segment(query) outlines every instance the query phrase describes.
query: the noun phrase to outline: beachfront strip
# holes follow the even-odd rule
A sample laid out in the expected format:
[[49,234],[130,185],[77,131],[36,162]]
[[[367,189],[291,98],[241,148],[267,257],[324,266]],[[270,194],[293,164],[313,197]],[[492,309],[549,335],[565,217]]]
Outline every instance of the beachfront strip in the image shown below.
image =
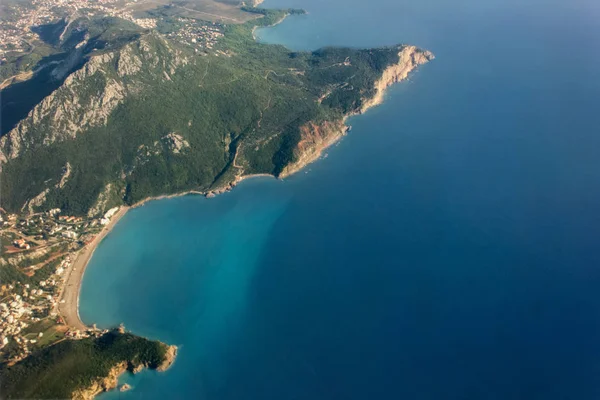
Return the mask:
[[0,264],[2,273],[0,291],[0,362],[14,363],[24,358],[33,351],[69,338],[79,339],[85,337],[101,335],[103,331],[82,326],[68,326],[60,312],[68,277],[76,273],[76,260],[97,244],[96,238],[108,229],[108,225],[118,212],[120,208],[114,207],[98,218],[90,218],[62,215],[60,209],[21,217],[15,214],[8,214],[0,207]]

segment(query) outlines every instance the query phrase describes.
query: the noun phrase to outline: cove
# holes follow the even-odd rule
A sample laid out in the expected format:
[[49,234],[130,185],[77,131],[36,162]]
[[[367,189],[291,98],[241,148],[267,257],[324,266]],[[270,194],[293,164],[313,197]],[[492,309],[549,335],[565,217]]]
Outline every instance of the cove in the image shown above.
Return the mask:
[[231,192],[212,199],[191,196],[151,202],[128,213],[99,247],[85,273],[79,307],[84,323],[107,327],[122,323],[134,333],[180,346],[178,359],[171,369],[161,374],[146,372],[126,378],[134,390],[108,393],[101,398],[312,399],[410,398],[415,399],[594,399],[600,397],[600,293],[600,245],[600,163],[599,106],[600,10],[595,1],[447,1],[267,0],[265,7],[303,7],[309,15],[290,18],[276,27],[256,32],[260,40],[299,49],[315,49],[329,44],[363,47],[410,43],[432,51],[437,58],[388,92],[384,104],[348,121],[354,129],[321,160],[283,182],[259,177],[242,183]]

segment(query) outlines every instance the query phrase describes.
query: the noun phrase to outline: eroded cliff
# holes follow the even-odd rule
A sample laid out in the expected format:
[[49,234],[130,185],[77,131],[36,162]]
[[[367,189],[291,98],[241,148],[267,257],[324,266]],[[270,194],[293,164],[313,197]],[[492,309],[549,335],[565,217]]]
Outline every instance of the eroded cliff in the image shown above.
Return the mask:
[[327,148],[342,138],[349,128],[345,124],[346,119],[353,115],[363,113],[370,108],[383,103],[386,89],[392,85],[408,78],[409,74],[419,66],[433,60],[434,56],[431,52],[422,50],[414,46],[403,46],[398,54],[398,62],[387,67],[374,85],[374,96],[363,98],[360,107],[347,113],[344,118],[339,120],[322,122],[318,124],[311,122],[300,127],[300,133],[301,139],[294,150],[295,160],[284,168],[279,177],[284,178],[293,174],[318,159]]

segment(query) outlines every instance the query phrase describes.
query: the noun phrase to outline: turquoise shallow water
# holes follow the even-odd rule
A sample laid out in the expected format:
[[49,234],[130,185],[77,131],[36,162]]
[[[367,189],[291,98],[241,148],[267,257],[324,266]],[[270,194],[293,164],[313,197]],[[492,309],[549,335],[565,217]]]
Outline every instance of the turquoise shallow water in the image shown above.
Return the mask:
[[260,40],[285,44],[292,49],[312,49],[326,45],[374,46],[405,42],[432,50],[438,58],[413,75],[410,81],[391,88],[383,105],[351,120],[353,131],[318,162],[285,182],[262,178],[246,181],[232,192],[213,199],[186,197],[152,202],[127,214],[96,251],[84,278],[80,303],[83,321],[107,327],[123,323],[134,332],[181,346],[175,366],[165,373],[144,372],[128,379],[135,389],[126,393],[108,393],[104,398],[307,399],[407,398],[412,399],[594,399],[600,398],[600,245],[600,128],[600,78],[600,6],[594,1],[442,1],[272,0],[265,6],[306,7],[310,15],[291,18],[277,27],[259,32]]

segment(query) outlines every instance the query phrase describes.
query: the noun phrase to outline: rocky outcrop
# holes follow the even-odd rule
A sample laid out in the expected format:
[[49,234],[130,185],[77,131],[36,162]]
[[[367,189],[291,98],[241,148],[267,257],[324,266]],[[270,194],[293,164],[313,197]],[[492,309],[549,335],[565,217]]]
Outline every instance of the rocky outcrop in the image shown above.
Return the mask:
[[[46,201],[46,197],[50,191],[50,188],[46,188],[36,196],[30,199],[25,203],[21,209],[21,213],[26,210],[30,214],[34,213],[36,207],[41,207]],[[71,174],[71,166],[68,161],[63,169],[63,172],[59,181],[53,188],[62,189],[66,184]]]
[[[137,364],[137,365],[123,361],[112,367],[106,377],[95,379],[89,386],[84,389],[79,390],[74,393],[72,397],[75,400],[90,400],[99,394],[116,388],[118,387],[118,378],[127,371],[133,373],[137,373],[149,366],[144,364]],[[157,371],[161,372],[165,371],[173,364],[177,354],[177,346],[171,345],[167,347],[163,361],[156,368]],[[120,391],[125,391],[131,389],[130,385],[125,384],[120,387]]]
[[[121,83],[106,76],[106,70],[114,58],[113,52],[91,57],[83,67],[68,76],[61,87],[46,97],[28,113],[27,117],[20,122],[0,140],[0,162],[15,158],[26,148],[31,146],[35,143],[48,145],[58,140],[73,138],[80,132],[91,127],[101,125],[106,123],[108,116],[126,95],[126,89]],[[94,84],[96,91],[89,91],[90,79],[94,79]],[[33,130],[41,127],[45,129],[37,135],[32,134]]]
[[173,132],[161,138],[162,142],[166,146],[168,150],[174,154],[179,154],[185,149],[191,147],[188,141],[184,139],[181,135]]
[[295,161],[287,165],[279,175],[280,178],[284,178],[298,171],[319,158],[324,150],[339,140],[345,134],[348,129],[342,120],[332,122],[326,121],[318,124],[310,122],[300,127],[300,131],[301,139],[298,143],[294,152]]
[[27,210],[28,214],[33,214],[34,212],[34,207],[39,207],[43,204],[44,204],[46,200],[46,196],[47,196],[50,190],[48,187],[41,192],[37,195],[26,202],[21,209],[21,213]]
[[95,203],[88,211],[88,217],[92,218],[96,216],[102,215],[109,209],[111,204],[109,204],[111,197],[113,193],[113,184],[108,183],[100,193]]
[[399,61],[385,69],[381,76],[375,83],[375,93],[373,97],[363,100],[360,109],[351,112],[342,120],[317,124],[311,122],[300,127],[301,138],[294,151],[295,160],[286,166],[278,177],[284,178],[298,171],[319,158],[325,149],[339,140],[349,129],[345,124],[346,118],[352,115],[363,113],[368,109],[383,102],[385,91],[388,87],[407,78],[409,74],[418,66],[435,58],[431,52],[421,50],[414,46],[403,46],[398,54]]
[[[79,134],[93,127],[106,125],[109,117],[115,109],[128,95],[138,93],[144,84],[135,76],[142,73],[163,76],[163,72],[169,71],[172,76],[179,67],[187,65],[190,61],[180,49],[171,48],[167,40],[158,33],[151,33],[134,42],[128,44],[119,50],[91,56],[85,63],[83,67],[67,76],[59,88],[47,96],[38,104],[10,131],[0,139],[0,170],[3,163],[17,157],[27,149],[40,145],[47,146],[57,141],[73,139]],[[61,77],[84,59],[82,49],[78,48],[52,74]]]
[[167,349],[165,355],[165,357],[162,363],[157,367],[157,371],[162,372],[167,370],[174,363],[177,353],[177,346],[173,345],[169,345]]
[[129,44],[121,51],[118,57],[117,64],[117,72],[119,76],[124,77],[122,76],[132,75],[140,71],[142,65],[142,61],[135,53],[133,48],[133,44]]
[[164,136],[148,145],[144,144],[140,145],[137,150],[137,154],[134,162],[126,173],[127,174],[131,174],[135,170],[143,166],[151,160],[151,158],[168,152],[174,154],[179,154],[184,153],[186,149],[190,148],[190,143],[181,135],[173,132]]
[[68,161],[63,169],[63,173],[59,182],[57,185],[57,188],[62,189],[65,185],[71,174],[72,168],[71,170],[71,165]]
[[414,46],[403,46],[401,50],[398,54],[399,60],[397,64],[392,65],[385,69],[380,79],[375,82],[375,95],[369,99],[363,99],[363,104],[360,110],[361,113],[372,107],[382,103],[383,102],[385,90],[390,86],[407,78],[410,72],[411,72],[420,65],[428,62],[435,58],[431,52],[421,50]]
[[118,377],[127,370],[127,362],[121,362],[110,369],[109,374],[105,377],[94,381],[86,388],[74,392],[72,398],[75,400],[90,400],[101,393],[116,388],[118,384]]

